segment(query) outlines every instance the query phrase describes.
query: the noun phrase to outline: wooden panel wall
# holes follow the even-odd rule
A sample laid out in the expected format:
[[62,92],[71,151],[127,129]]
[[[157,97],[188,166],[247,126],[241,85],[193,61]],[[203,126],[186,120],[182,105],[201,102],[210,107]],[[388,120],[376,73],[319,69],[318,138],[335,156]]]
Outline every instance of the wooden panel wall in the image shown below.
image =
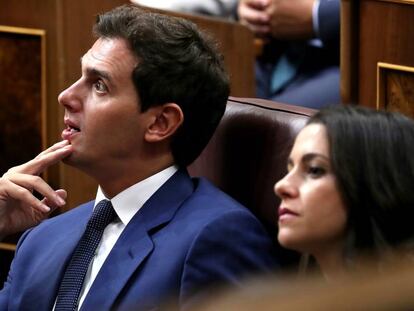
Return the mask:
[[[345,102],[351,101],[366,106],[396,110],[400,110],[409,115],[413,116],[413,101],[409,91],[414,89],[414,85],[412,85],[414,68],[414,1],[410,0],[342,0],[342,43],[341,47],[342,97]],[[397,106],[395,100],[400,101]],[[388,105],[391,100],[394,104]]]
[[31,159],[42,150],[42,142],[46,133],[45,122],[42,122],[45,108],[45,68],[41,65],[45,61],[44,52],[44,45],[45,37],[43,31],[21,28],[0,26],[0,108],[0,175],[4,174],[11,166],[18,165]]

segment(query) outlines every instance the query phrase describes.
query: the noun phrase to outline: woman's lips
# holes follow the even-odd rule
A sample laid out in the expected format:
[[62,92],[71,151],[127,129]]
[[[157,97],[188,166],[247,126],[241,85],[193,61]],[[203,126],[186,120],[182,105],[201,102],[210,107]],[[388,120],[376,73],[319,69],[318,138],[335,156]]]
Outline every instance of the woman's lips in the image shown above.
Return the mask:
[[290,218],[299,216],[299,214],[294,212],[287,208],[281,207],[278,210],[278,216],[279,216],[278,220],[281,221],[286,220]]

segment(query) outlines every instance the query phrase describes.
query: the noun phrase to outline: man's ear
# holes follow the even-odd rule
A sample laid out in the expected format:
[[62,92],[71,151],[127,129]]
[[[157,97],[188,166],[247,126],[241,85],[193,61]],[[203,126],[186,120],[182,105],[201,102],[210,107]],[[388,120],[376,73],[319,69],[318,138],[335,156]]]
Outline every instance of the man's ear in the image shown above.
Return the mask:
[[175,103],[168,103],[161,106],[152,107],[154,115],[152,122],[147,129],[144,136],[147,142],[155,142],[162,141],[173,135],[181,125],[184,120],[184,115],[180,107]]

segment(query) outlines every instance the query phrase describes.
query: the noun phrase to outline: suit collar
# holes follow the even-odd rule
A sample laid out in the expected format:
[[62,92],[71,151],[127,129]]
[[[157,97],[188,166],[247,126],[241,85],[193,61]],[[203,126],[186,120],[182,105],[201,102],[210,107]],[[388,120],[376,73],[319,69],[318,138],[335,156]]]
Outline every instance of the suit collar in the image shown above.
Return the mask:
[[147,231],[149,231],[158,226],[171,220],[173,217],[176,211],[181,205],[194,191],[194,186],[186,170],[179,170],[152,196],[149,199],[144,205],[140,213],[137,213],[136,217],[142,217],[144,223]]
[[98,189],[95,201],[95,205],[100,201],[104,199],[110,200],[114,209],[122,223],[126,226],[133,217],[144,205],[147,200],[171,177],[175,174],[178,169],[178,166],[173,165],[145,179],[140,181],[129,187],[110,199],[106,197],[100,187]]
[[193,193],[193,185],[188,173],[184,170],[179,170],[152,196],[136,214],[124,230],[105,262],[97,276],[82,306],[83,311],[93,309],[98,305],[103,309],[110,309],[121,291],[131,276],[143,262],[146,257],[150,255],[154,247],[151,237],[151,233],[155,230],[160,230],[164,224],[168,223],[174,216],[176,212],[184,201]]

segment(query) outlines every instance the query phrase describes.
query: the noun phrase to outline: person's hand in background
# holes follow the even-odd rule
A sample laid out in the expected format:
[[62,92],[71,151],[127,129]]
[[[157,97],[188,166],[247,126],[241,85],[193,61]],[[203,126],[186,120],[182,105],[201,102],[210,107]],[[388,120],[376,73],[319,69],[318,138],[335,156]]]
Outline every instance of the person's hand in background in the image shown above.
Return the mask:
[[286,39],[290,40],[311,38],[314,36],[313,21],[313,8],[315,0],[240,0],[238,8],[238,14],[240,22],[248,26],[257,36],[262,37],[269,36],[278,39]]

